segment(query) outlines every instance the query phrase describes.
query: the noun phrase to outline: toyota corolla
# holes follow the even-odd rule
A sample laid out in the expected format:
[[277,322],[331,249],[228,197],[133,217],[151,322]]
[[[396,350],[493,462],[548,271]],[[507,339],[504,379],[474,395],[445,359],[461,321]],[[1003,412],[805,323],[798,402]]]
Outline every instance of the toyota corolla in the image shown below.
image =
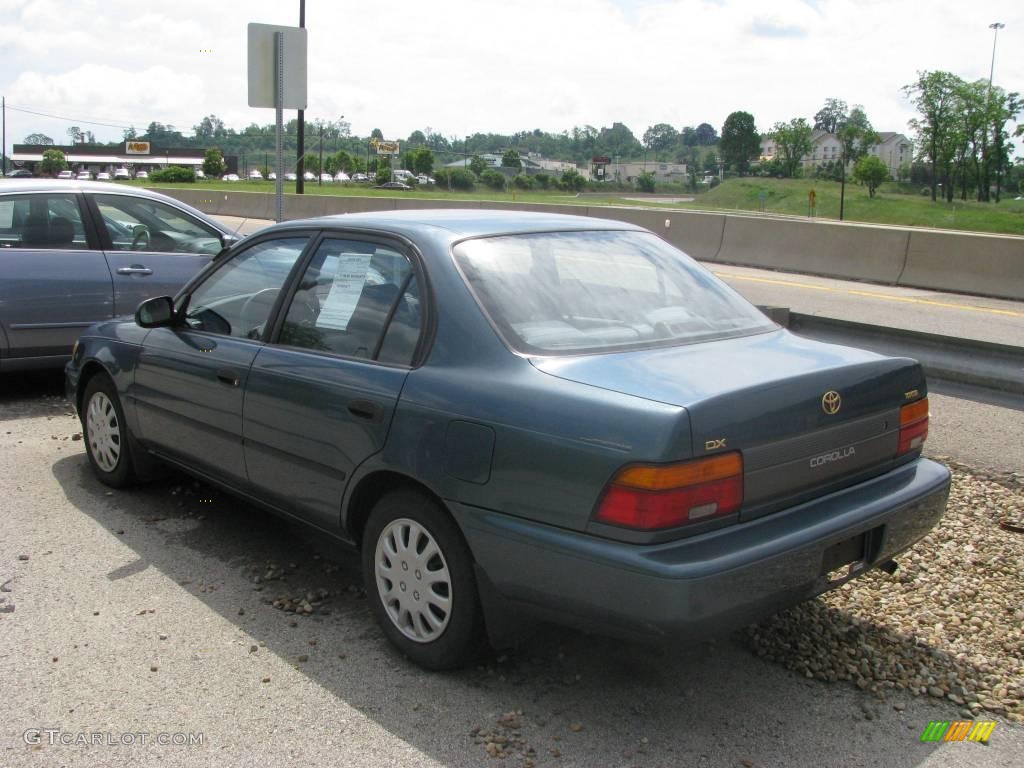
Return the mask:
[[83,421],[88,460],[100,481],[119,488],[148,475],[157,462],[168,462],[278,514],[301,520],[360,550],[368,596],[385,635],[415,662],[434,670],[466,663],[485,643],[506,637],[527,616],[617,635],[677,639],[726,630],[835,587],[877,566],[886,567],[938,523],[947,502],[950,473],[921,455],[928,428],[927,386],[918,362],[805,339],[779,327],[698,264],[648,231],[624,223],[581,217],[506,212],[425,210],[340,216],[276,224],[239,243],[176,294],[141,303],[134,320],[99,323],[83,334],[67,367],[67,385]]

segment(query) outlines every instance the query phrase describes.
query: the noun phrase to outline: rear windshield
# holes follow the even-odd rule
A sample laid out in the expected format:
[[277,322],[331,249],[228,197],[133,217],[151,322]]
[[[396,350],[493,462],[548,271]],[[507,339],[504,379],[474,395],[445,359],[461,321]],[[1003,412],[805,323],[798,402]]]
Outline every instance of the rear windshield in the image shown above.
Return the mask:
[[458,244],[453,251],[460,271],[493,324],[511,347],[525,354],[577,354],[643,346],[673,345],[764,332],[776,328],[762,313],[694,261],[653,234],[628,231],[587,231],[543,233],[475,239]]

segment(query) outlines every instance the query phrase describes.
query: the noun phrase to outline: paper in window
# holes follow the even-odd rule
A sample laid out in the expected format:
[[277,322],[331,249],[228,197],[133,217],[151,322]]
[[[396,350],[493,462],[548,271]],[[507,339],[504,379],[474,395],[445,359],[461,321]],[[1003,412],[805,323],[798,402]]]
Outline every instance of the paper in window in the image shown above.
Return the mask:
[[336,272],[328,295],[322,304],[316,323],[316,327],[345,331],[362,293],[371,259],[371,254],[349,253],[341,253],[338,257]]

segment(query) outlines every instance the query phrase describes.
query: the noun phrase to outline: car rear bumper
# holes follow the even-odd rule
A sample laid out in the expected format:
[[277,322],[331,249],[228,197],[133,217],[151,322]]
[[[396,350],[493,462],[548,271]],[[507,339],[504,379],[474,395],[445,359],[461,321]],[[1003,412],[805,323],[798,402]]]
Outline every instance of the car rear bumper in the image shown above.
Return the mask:
[[[501,596],[548,619],[617,635],[674,637],[707,635],[731,629],[828,590],[899,554],[927,534],[941,520],[950,489],[950,473],[943,465],[921,458],[876,478],[765,517],[701,535],[655,545],[634,545],[599,538],[460,504],[450,504],[481,570]],[[830,581],[827,571],[854,550],[861,552],[851,574]]]

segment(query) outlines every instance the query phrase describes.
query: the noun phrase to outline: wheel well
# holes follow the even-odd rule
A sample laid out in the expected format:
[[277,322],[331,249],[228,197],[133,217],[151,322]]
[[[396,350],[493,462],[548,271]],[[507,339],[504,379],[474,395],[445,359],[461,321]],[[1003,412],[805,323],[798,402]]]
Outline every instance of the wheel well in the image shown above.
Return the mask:
[[79,378],[75,398],[76,411],[81,414],[82,404],[82,398],[86,388],[90,380],[97,375],[107,373],[106,369],[99,363],[94,361],[89,361],[83,368]]
[[379,499],[387,493],[402,488],[418,491],[435,502],[447,512],[447,507],[441,499],[425,485],[407,476],[391,471],[382,470],[371,473],[359,481],[348,502],[345,520],[345,527],[357,546],[361,546],[363,533],[371,511]]

